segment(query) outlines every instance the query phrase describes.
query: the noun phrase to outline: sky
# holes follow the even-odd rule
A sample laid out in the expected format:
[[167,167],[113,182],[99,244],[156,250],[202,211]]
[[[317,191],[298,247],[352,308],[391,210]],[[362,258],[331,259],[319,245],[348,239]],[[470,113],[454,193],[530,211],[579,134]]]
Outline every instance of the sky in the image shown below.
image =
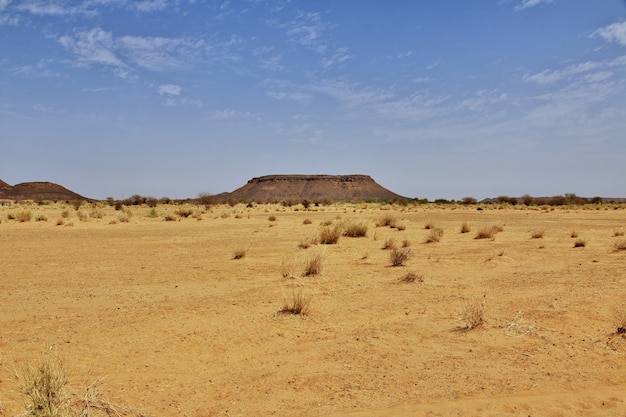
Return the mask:
[[154,197],[187,198],[235,190],[254,177],[273,174],[365,174],[392,191],[408,197],[456,199],[530,195],[549,196],[574,193],[580,196],[626,197],[626,0],[394,0],[382,1],[354,0],[0,0],[0,179],[12,185],[32,181],[52,181],[91,199],[125,198],[135,194]]

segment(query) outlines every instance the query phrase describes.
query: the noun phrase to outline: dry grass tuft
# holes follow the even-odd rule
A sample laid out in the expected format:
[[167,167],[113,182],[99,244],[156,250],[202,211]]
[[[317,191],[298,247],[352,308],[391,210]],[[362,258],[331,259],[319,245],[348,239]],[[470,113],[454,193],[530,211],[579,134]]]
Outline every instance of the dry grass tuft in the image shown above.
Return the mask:
[[532,231],[531,236],[532,239],[540,239],[544,237],[544,233],[546,233],[542,230],[534,230],[536,231]]
[[319,250],[308,257],[305,262],[305,268],[304,266],[303,276],[314,276],[322,274],[325,264],[326,258],[326,254],[324,250]]
[[268,218],[269,221],[272,222],[276,221],[277,219],[278,218],[274,215],[270,215]]
[[280,314],[286,314],[299,315],[304,316],[310,314],[311,296],[305,295],[300,291],[293,291],[288,297],[284,296],[283,304],[281,308],[278,312]]
[[586,245],[586,241],[583,239],[577,239],[574,243],[574,248],[583,247],[587,246]]
[[299,249],[307,249],[312,245],[316,244],[316,240],[315,238],[305,237],[306,238],[302,238],[299,243],[298,246]]
[[484,324],[484,303],[482,299],[474,297],[464,303],[463,307],[460,314],[460,319],[464,325],[464,329],[469,330],[476,328]]
[[16,220],[22,223],[25,222],[30,222],[32,218],[32,213],[29,211],[20,211],[22,212],[18,212],[15,216],[15,220]]
[[397,247],[395,240],[391,237],[390,237],[386,239],[382,246],[382,249],[385,250],[393,249]]
[[322,228],[319,235],[318,240],[319,244],[336,244],[340,237],[342,233],[342,229],[337,226],[332,227],[328,226]]
[[619,237],[624,236],[624,231],[622,230],[616,229],[615,231],[614,229],[613,236],[615,237]]
[[400,245],[404,248],[407,248],[411,246],[411,241],[407,239],[405,239],[402,241],[402,245]]
[[416,282],[423,283],[424,281],[424,276],[415,272],[411,271],[409,271],[401,277],[399,278],[399,282],[408,283],[412,283]]
[[406,262],[413,257],[413,252],[408,248],[393,248],[390,253],[390,258],[391,266],[394,267],[403,266],[405,262]]
[[424,226],[424,229],[429,230],[434,229],[436,227],[433,221],[427,221]]
[[19,392],[25,397],[26,405],[25,415],[41,417],[63,417],[67,416],[70,410],[70,398],[66,391],[66,385],[68,380],[61,357],[50,348],[42,353],[41,361],[35,365],[28,364],[22,369],[22,374],[18,376],[20,380],[19,387]]
[[622,240],[620,241],[615,243],[614,246],[614,251],[617,252],[626,250],[626,240]]
[[624,308],[620,308],[622,309],[617,310],[614,317],[615,333],[616,334],[626,334],[626,311]]
[[391,227],[393,228],[397,223],[397,218],[392,214],[388,213],[379,219],[380,220],[376,223],[376,227]]
[[237,248],[234,250],[232,259],[237,260],[237,259],[241,259],[245,257],[249,249],[249,245],[247,244]]
[[576,238],[578,237],[578,233],[576,231],[572,231],[570,234],[571,239],[572,238]]
[[312,221],[311,220],[307,218],[308,219],[305,219],[303,220],[303,224],[306,225],[312,224]]
[[431,230],[428,236],[424,239],[424,243],[438,243],[443,235],[443,229],[439,228],[440,227],[436,227],[432,229]]
[[467,222],[465,222],[461,225],[460,232],[461,234],[467,233],[471,231]]
[[494,239],[496,234],[504,230],[503,229],[502,227],[498,225],[491,225],[491,226],[480,229],[477,233],[475,237],[475,239]]
[[345,224],[343,232],[343,236],[350,237],[366,237],[368,229],[368,224],[363,221],[360,222],[356,222]]

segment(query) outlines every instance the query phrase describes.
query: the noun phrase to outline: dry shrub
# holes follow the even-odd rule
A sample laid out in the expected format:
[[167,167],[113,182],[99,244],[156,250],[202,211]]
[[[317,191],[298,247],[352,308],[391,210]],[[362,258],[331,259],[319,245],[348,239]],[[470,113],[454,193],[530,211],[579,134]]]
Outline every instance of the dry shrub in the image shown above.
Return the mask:
[[234,260],[241,259],[245,257],[249,249],[249,245],[247,244],[242,246],[235,249],[233,253],[233,258]]
[[95,209],[90,211],[89,216],[91,218],[98,219],[102,219],[103,217],[103,215],[101,211]]
[[321,244],[336,244],[340,237],[343,230],[337,226],[332,227],[328,226],[322,228],[319,235],[318,242]]
[[386,214],[382,217],[379,220],[376,224],[376,227],[392,227],[392,229],[396,223],[397,225],[397,219],[394,215],[387,213],[389,214]]
[[616,334],[626,334],[626,309],[622,308],[616,311],[614,319],[615,331]]
[[25,410],[20,416],[49,417],[62,417],[77,416],[84,417],[107,416],[112,417],[135,416],[140,417],[145,415],[126,406],[114,404],[102,398],[98,390],[98,384],[101,379],[95,381],[87,387],[83,396],[70,396],[66,389],[68,378],[62,358],[51,348],[47,348],[43,353],[40,362],[35,365],[27,364],[21,372],[16,372],[19,384],[18,389],[25,399]]
[[574,243],[574,248],[583,247],[587,246],[586,245],[586,241],[583,239],[577,239]]
[[128,223],[129,221],[129,217],[126,215],[122,214],[118,216],[118,221],[121,223]]
[[384,250],[393,249],[397,247],[395,240],[391,237],[390,237],[386,239],[382,246],[383,251]]
[[475,239],[494,239],[495,235],[500,232],[504,230],[503,229],[502,227],[498,225],[491,225],[491,226],[480,229],[477,233],[475,237]]
[[19,212],[14,216],[15,220],[19,221],[20,222],[30,222],[32,218],[32,213],[29,211],[23,211]]
[[47,222],[48,220],[47,216],[43,214],[40,214],[35,217],[35,221],[40,222]]
[[391,266],[394,267],[403,266],[405,262],[409,260],[413,255],[412,251],[408,248],[393,248],[390,253],[390,258]]
[[19,391],[26,399],[26,405],[25,415],[41,417],[64,417],[68,415],[70,408],[70,398],[66,391],[67,377],[62,359],[49,347],[42,355],[41,361],[35,365],[27,364],[23,369],[21,375],[18,375],[20,380],[19,387]]
[[282,308],[277,313],[284,314],[300,315],[304,316],[309,314],[310,312],[311,296],[305,295],[300,291],[292,291],[289,296],[284,296]]
[[615,252],[622,251],[626,250],[626,240],[622,240],[620,241],[615,243],[614,246],[614,250]]
[[409,271],[401,277],[399,278],[399,282],[410,283],[418,282],[420,283],[424,282],[424,276],[415,272],[411,271]]
[[62,218],[66,219],[69,218],[70,214],[69,210],[63,210],[61,214]]
[[296,263],[294,258],[292,257],[285,256],[282,258],[281,265],[281,270],[283,278],[295,278],[296,276],[295,272],[296,268]]
[[576,238],[578,237],[578,233],[576,231],[572,231],[570,234],[571,239],[572,238]]
[[272,222],[276,221],[277,219],[278,218],[274,215],[270,215],[268,218],[269,221]]
[[316,244],[316,240],[315,238],[305,237],[306,238],[302,238],[299,243],[298,246],[299,249],[307,249],[312,245]]
[[430,230],[435,228],[435,225],[433,221],[427,221],[424,226],[424,229]]
[[460,229],[460,233],[466,233],[470,232],[470,229],[467,223],[468,222],[463,222]]
[[404,239],[402,242],[402,246],[403,248],[407,248],[411,246],[411,241],[407,240],[409,239]]
[[346,225],[344,227],[343,235],[347,237],[366,237],[368,229],[368,224],[365,222],[354,222]]
[[431,230],[429,234],[426,238],[425,237],[424,243],[438,243],[443,235],[443,229],[436,227],[432,229]]
[[322,273],[324,268],[326,258],[325,251],[320,250],[310,255],[305,261],[305,265],[303,273],[303,276],[313,276],[318,275]]
[[312,224],[312,221],[311,220],[307,218],[308,219],[305,219],[303,220],[303,224],[306,225]]
[[175,221],[178,219],[173,215],[169,214],[164,216],[164,221]]
[[64,219],[60,218],[58,220],[57,218],[56,224],[57,226],[61,226],[64,225],[65,222]]
[[542,230],[534,230],[536,231],[532,231],[531,236],[532,239],[540,239],[544,237],[544,233],[546,233]]
[[616,229],[615,231],[614,229],[613,236],[615,237],[619,237],[624,236],[624,232],[625,231]]
[[470,330],[480,326],[484,323],[484,303],[482,299],[474,297],[464,303],[462,310],[460,314],[460,319],[463,323],[465,329]]

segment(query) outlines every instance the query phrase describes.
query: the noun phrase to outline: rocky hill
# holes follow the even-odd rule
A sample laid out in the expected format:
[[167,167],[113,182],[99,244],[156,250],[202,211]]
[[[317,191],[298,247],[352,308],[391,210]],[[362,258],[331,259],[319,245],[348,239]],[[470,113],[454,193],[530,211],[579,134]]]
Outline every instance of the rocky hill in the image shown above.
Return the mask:
[[253,178],[243,186],[230,193],[225,193],[215,196],[218,201],[231,202],[255,202],[259,203],[292,201],[297,202],[307,200],[311,202],[330,201],[387,201],[406,200],[407,198],[392,192],[376,183],[370,176],[354,174],[356,175],[271,175]]
[[49,182],[26,182],[11,186],[0,179],[0,200],[5,200],[21,201],[25,200],[42,201],[71,201],[86,200],[88,199],[57,184]]

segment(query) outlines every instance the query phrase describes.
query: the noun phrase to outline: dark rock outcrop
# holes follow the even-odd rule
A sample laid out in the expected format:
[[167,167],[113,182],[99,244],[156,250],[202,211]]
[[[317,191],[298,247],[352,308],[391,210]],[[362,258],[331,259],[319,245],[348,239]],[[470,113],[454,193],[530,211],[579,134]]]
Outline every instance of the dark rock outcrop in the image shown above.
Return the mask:
[[30,200],[37,201],[75,201],[86,200],[88,199],[57,184],[49,182],[28,182],[22,183],[12,186],[0,180],[0,199],[4,199],[18,201]]

